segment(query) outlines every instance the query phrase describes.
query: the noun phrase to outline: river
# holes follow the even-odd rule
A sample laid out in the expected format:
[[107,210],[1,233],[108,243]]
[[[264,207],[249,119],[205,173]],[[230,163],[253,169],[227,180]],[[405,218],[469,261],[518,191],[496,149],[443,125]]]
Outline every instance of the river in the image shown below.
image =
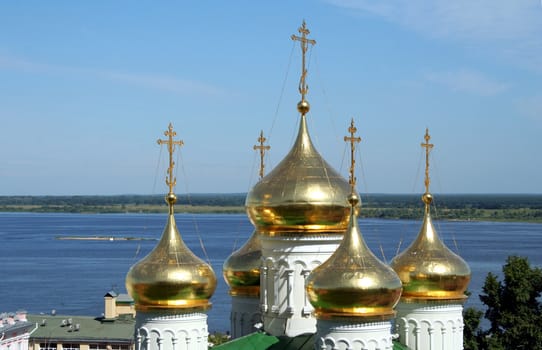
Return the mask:
[[[125,292],[124,280],[129,267],[147,254],[153,248],[161,234],[167,219],[166,214],[74,214],[40,213],[0,213],[0,312],[10,312],[23,309],[31,313],[48,313],[55,309],[58,314],[100,316],[104,309],[103,296],[111,289],[121,293]],[[482,308],[478,296],[488,272],[501,273],[502,266],[509,255],[527,256],[532,265],[542,266],[542,224],[482,222],[434,221],[435,227],[446,244],[468,262],[472,271],[472,279],[469,290],[473,293],[466,305]],[[176,214],[176,221],[185,242],[197,255],[205,259],[205,250],[216,273],[218,282],[217,289],[212,299],[213,307],[209,314],[209,331],[225,331],[229,329],[230,296],[221,275],[223,261],[251,235],[253,228],[245,215],[238,214]],[[362,219],[359,223],[363,235],[370,248],[383,260],[390,261],[399,249],[404,250],[420,230],[421,221]],[[113,240],[58,240],[68,236],[111,236]],[[144,240],[114,240],[121,237],[136,237]]]

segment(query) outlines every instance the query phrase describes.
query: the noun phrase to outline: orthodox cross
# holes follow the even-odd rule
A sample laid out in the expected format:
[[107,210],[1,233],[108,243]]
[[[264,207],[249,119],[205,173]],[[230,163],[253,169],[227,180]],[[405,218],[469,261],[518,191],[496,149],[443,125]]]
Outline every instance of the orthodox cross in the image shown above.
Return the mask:
[[421,147],[425,148],[426,154],[425,178],[424,182],[425,186],[425,193],[429,193],[430,178],[429,175],[429,155],[430,151],[434,146],[435,145],[429,143],[430,138],[431,138],[428,131],[428,128],[426,128],[426,132],[424,137],[425,141],[425,143],[421,143]]
[[292,40],[300,42],[302,53],[302,71],[299,86],[299,91],[302,97],[302,101],[305,101],[305,96],[308,91],[308,87],[305,80],[307,72],[305,65],[305,56],[308,48],[308,44],[315,45],[316,41],[312,39],[308,39],[307,36],[310,32],[306,27],[305,21],[303,21],[302,26],[297,30],[302,36],[296,36],[295,34],[291,36]]
[[351,159],[350,174],[349,183],[353,191],[355,188],[356,183],[356,179],[354,175],[355,165],[355,144],[360,142],[362,139],[359,137],[355,137],[355,133],[357,132],[357,128],[354,125],[354,121],[352,118],[350,128],[349,126],[348,130],[350,134],[350,137],[346,136],[344,136],[344,141],[346,142],[350,142],[351,154]]
[[175,164],[173,160],[173,154],[175,150],[175,146],[177,145],[180,147],[184,144],[182,140],[176,141],[172,138],[178,134],[174,130],[173,132],[173,127],[171,123],[169,123],[168,130],[163,133],[169,138],[166,140],[158,139],[157,142],[160,145],[167,144],[168,148],[169,156],[169,161],[168,174],[166,177],[166,183],[169,187],[169,194],[173,193],[173,189],[176,184],[176,178],[173,177],[173,171]]
[[263,130],[262,130],[258,139],[259,145],[254,145],[253,148],[255,150],[259,150],[260,154],[260,168],[259,173],[260,179],[262,179],[264,175],[264,167],[265,167],[264,163],[264,159],[265,151],[270,149],[269,145],[264,146],[265,141],[267,140],[263,135]]

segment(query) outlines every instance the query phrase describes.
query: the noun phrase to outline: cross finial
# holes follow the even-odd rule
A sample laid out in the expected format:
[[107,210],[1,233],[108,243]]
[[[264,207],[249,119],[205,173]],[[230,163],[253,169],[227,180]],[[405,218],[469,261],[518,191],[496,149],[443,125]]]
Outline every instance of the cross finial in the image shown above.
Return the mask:
[[431,138],[428,131],[428,128],[426,128],[426,132],[424,136],[425,142],[426,143],[421,143],[421,147],[425,148],[426,156],[425,177],[424,183],[425,185],[425,193],[428,194],[429,192],[430,179],[429,174],[429,155],[431,150],[434,146],[435,145],[428,143]]
[[359,137],[355,137],[355,133],[357,132],[357,129],[354,125],[354,121],[352,117],[350,127],[347,129],[351,136],[344,136],[344,142],[350,142],[351,154],[351,159],[349,184],[351,185],[352,191],[354,194],[356,182],[356,178],[354,174],[355,168],[355,147],[356,143],[360,143],[362,139]]
[[[316,41],[312,39],[308,39],[307,36],[310,32],[306,27],[305,21],[303,19],[302,26],[297,30],[302,36],[293,35],[291,36],[292,40],[300,42],[302,53],[302,68],[300,80],[299,85],[299,91],[301,95],[301,100],[300,104],[306,103],[305,96],[308,92],[308,86],[306,83],[306,77],[307,73],[306,66],[306,54],[309,44],[314,45],[316,44]],[[307,109],[304,113],[308,112],[308,107]]]
[[255,150],[259,150],[260,154],[260,168],[259,173],[260,179],[262,179],[264,175],[264,170],[265,166],[264,163],[264,159],[265,151],[269,150],[271,146],[267,145],[263,145],[267,139],[263,136],[263,130],[262,130],[258,139],[259,145],[254,145],[253,148]]
[[166,140],[158,139],[157,142],[160,145],[167,144],[168,148],[169,156],[169,160],[168,175],[166,175],[165,181],[169,188],[169,195],[173,195],[173,189],[176,184],[176,179],[173,175],[173,171],[175,164],[173,160],[173,154],[175,150],[175,145],[181,146],[185,143],[181,140],[176,141],[172,138],[178,134],[173,130],[173,125],[170,123],[167,130],[163,134],[169,138]]

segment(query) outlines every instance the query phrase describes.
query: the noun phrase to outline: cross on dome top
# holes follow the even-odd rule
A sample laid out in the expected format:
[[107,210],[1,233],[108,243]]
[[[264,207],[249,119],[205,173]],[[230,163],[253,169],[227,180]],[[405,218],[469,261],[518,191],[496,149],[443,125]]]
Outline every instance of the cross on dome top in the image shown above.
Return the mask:
[[351,159],[349,184],[350,184],[352,189],[352,193],[355,193],[356,178],[354,174],[355,168],[355,144],[361,142],[361,137],[355,137],[355,133],[357,132],[357,128],[354,125],[354,121],[352,117],[350,127],[347,129],[351,136],[344,136],[344,142],[350,142],[351,154]]
[[301,27],[297,30],[302,36],[293,35],[291,36],[292,40],[300,42],[302,53],[302,70],[299,85],[299,91],[301,95],[301,100],[298,104],[298,109],[300,113],[305,114],[309,111],[310,107],[309,103],[305,100],[305,96],[308,92],[308,86],[306,83],[306,77],[307,73],[306,64],[306,53],[308,49],[308,44],[315,45],[316,41],[312,39],[308,39],[307,36],[310,32],[306,27],[305,21],[303,21]]
[[163,134],[169,138],[166,140],[158,139],[157,142],[160,145],[166,144],[168,148],[169,158],[169,165],[165,181],[169,188],[169,192],[166,197],[166,201],[170,206],[170,212],[174,211],[173,210],[173,205],[176,201],[176,197],[173,191],[176,184],[176,179],[173,174],[175,163],[173,160],[173,154],[175,150],[175,145],[180,147],[185,143],[181,140],[176,141],[172,139],[178,134],[173,130],[173,123],[169,123],[168,129]]
[[265,141],[267,140],[263,135],[263,130],[262,130],[258,139],[259,145],[254,145],[253,148],[255,150],[259,150],[260,154],[260,168],[259,173],[260,179],[262,179],[264,175],[264,167],[265,169],[264,159],[265,151],[269,150],[271,147],[268,145],[264,145]]
[[426,132],[424,136],[425,142],[426,143],[421,143],[421,147],[425,148],[426,157],[425,174],[425,178],[424,182],[425,186],[425,193],[428,194],[429,192],[430,179],[429,174],[429,155],[431,150],[434,146],[435,145],[428,143],[431,138],[428,131],[428,128],[426,128]]

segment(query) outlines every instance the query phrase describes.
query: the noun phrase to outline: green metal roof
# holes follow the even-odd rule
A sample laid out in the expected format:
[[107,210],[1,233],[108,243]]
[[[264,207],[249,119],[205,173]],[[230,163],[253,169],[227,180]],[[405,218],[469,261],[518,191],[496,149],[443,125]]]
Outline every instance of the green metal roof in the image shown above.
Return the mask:
[[410,348],[409,348],[405,345],[398,343],[400,342],[394,341],[393,344],[393,350],[410,350]]
[[[106,321],[101,318],[96,318],[87,316],[37,315],[27,315],[28,321],[38,325],[37,329],[31,334],[30,339],[35,341],[48,340],[53,340],[68,342],[110,342],[133,343],[134,339],[135,319],[126,317]],[[76,325],[79,325],[78,330],[76,330]],[[67,323],[71,323],[71,326]]]
[[117,295],[116,303],[119,304],[134,304],[134,302],[133,298],[129,295],[125,293],[124,293]]
[[213,349],[222,350],[242,350],[265,349],[270,349],[268,348],[280,340],[276,337],[268,335],[262,332],[256,332],[230,341],[226,343],[213,347]]
[[[223,344],[212,347],[216,350],[297,350],[314,350],[315,334],[305,334],[294,337],[280,336],[278,337],[266,334],[262,332],[256,332],[233,340]],[[409,350],[409,348],[395,341],[393,343],[393,350]]]
[[278,337],[280,342],[274,344],[267,349],[278,350],[282,349],[295,350],[299,349],[306,350],[314,350],[314,342],[315,334],[305,334],[293,337],[282,336]]
[[314,350],[314,334],[305,334],[294,337],[280,336],[278,337],[266,334],[262,332],[256,332],[233,340],[229,342],[213,347],[213,349],[220,350],[234,350],[232,349],[248,350]]

